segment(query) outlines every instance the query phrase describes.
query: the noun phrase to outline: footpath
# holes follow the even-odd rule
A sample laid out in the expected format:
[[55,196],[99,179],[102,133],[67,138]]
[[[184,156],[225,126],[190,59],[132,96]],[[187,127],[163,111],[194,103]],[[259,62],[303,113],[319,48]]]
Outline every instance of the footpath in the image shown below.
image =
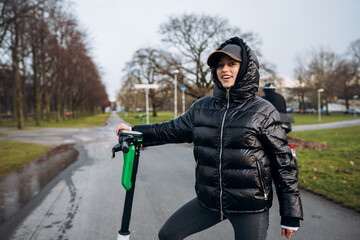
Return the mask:
[[360,125],[360,119],[355,119],[353,120],[343,121],[327,123],[307,125],[303,125],[295,126],[292,127],[292,131],[299,131],[318,130],[334,128],[348,127],[353,126]]
[[[88,128],[41,128],[33,130],[19,131],[12,131],[0,128],[0,132],[10,134],[6,136],[0,136],[0,141],[9,141],[30,142],[54,147],[59,145],[74,143],[79,154],[78,160],[72,164],[50,183],[12,219],[0,225],[0,239],[114,239],[115,234],[118,229],[121,215],[123,194],[120,190],[119,178],[121,174],[119,170],[122,164],[120,155],[114,159],[110,158],[110,149],[116,141],[115,130],[117,125],[122,121],[116,114],[112,114],[105,126]],[[193,168],[192,147],[187,144],[170,144],[170,145],[147,148],[142,152],[142,160],[137,181],[137,189],[133,211],[132,226],[135,239],[154,239],[162,224],[173,211],[186,201],[194,197],[193,182]],[[360,214],[342,207],[312,193],[302,190],[301,194],[304,208],[304,220],[299,231],[291,239],[296,240],[300,239],[333,240],[341,239],[358,240],[360,235]],[[233,240],[231,226],[227,220],[219,225],[188,239],[194,240],[207,239]],[[279,212],[278,202],[275,197],[273,206],[270,211],[270,225],[267,239],[280,239]],[[329,124],[321,124],[293,127],[293,131],[303,131],[323,128],[351,126],[360,124],[360,119]],[[11,180],[8,187],[27,186],[25,181],[11,186]],[[1,206],[12,200],[1,197]],[[18,194],[24,194],[24,190],[19,188]]]

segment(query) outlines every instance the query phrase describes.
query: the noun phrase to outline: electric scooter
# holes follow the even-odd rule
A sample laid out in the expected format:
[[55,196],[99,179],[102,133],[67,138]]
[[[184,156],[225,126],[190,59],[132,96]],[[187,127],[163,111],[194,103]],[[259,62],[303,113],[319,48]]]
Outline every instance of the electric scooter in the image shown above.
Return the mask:
[[112,158],[114,158],[116,152],[122,151],[124,160],[121,182],[126,191],[121,227],[119,231],[118,230],[117,240],[130,240],[130,231],[129,229],[131,214],[133,199],[135,187],[136,176],[138,167],[140,152],[141,145],[142,141],[142,133],[135,131],[130,131],[120,130],[119,133],[119,143],[115,145],[112,149]]

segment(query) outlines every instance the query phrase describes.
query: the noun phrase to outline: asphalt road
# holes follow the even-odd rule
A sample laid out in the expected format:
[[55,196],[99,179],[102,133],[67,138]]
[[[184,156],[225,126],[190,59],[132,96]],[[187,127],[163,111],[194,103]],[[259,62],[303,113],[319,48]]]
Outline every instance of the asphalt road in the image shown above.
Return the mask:
[[[37,141],[45,142],[49,145],[67,142],[74,142],[79,153],[79,159],[60,174],[43,189],[35,198],[10,220],[0,226],[0,239],[34,239],[59,240],[63,239],[90,240],[115,239],[120,226],[125,191],[121,185],[122,157],[120,153],[115,159],[111,159],[111,148],[117,141],[115,134],[116,127],[121,121],[116,115],[112,115],[105,127],[86,128],[79,130],[54,129],[45,131],[49,135],[43,136],[37,132]],[[195,165],[192,154],[192,146],[188,144],[168,144],[170,145],[145,148],[141,153],[131,224],[132,240],[150,240],[157,239],[157,233],[164,222],[174,211],[188,201],[195,197],[194,186],[194,169]],[[318,240],[345,239],[351,240],[359,239],[360,233],[360,214],[343,208],[309,192],[301,191],[305,218],[299,230],[291,239],[314,239]],[[233,239],[233,231],[228,221],[224,221],[212,228],[187,238],[194,240],[207,239],[228,240]],[[270,225],[267,239],[281,239],[277,199],[274,199],[274,205],[270,211]],[[21,139],[36,139],[29,133],[24,133]],[[17,137],[13,136],[13,140],[17,141]]]
[[335,122],[329,123],[318,124],[308,125],[304,125],[294,126],[292,127],[292,131],[301,131],[316,130],[320,130],[332,128],[348,127],[353,126],[360,125],[360,118],[359,118],[352,120]]

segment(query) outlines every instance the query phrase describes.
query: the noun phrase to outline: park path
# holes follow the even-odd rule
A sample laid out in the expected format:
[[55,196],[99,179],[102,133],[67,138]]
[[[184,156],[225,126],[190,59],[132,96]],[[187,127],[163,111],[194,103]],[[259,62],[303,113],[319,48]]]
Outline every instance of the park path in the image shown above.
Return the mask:
[[322,123],[318,124],[304,125],[294,126],[292,127],[292,131],[299,131],[318,130],[334,128],[348,127],[353,126],[360,125],[360,118],[358,119],[343,121],[342,121],[327,123]]
[[[11,136],[13,141],[29,140],[45,142],[49,145],[73,142],[79,153],[78,160],[60,174],[41,191],[37,196],[9,221],[0,226],[0,239],[20,240],[25,239],[55,240],[68,239],[116,239],[117,232],[120,225],[123,202],[125,192],[122,188],[120,183],[122,166],[122,157],[119,153],[114,160],[110,158],[111,147],[117,142],[115,131],[117,125],[122,121],[116,114],[112,114],[106,125],[102,127],[71,129],[57,129],[32,131],[35,135],[22,133]],[[170,214],[183,204],[195,196],[194,187],[194,162],[192,154],[192,146],[188,144],[168,144],[170,145],[145,148],[141,154],[131,225],[132,240],[150,240],[157,239],[157,232]],[[356,240],[360,235],[360,214],[342,207],[306,191],[301,191],[305,218],[300,229],[292,239],[301,239],[332,240],[343,239]],[[212,228],[192,236],[188,240],[215,239],[229,240],[233,239],[232,227],[227,220]],[[277,200],[274,198],[274,204],[270,211],[270,224],[267,239],[280,239],[279,210]]]

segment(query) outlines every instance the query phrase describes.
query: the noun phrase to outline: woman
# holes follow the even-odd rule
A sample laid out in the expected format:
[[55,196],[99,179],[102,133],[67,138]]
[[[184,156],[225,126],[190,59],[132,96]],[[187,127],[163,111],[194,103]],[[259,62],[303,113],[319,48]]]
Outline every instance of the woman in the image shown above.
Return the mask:
[[[272,179],[275,184],[280,206],[282,236],[289,238],[299,228],[299,220],[303,218],[297,175],[297,165],[287,144],[286,134],[282,128],[279,114],[270,103],[256,96],[259,84],[259,65],[255,54],[242,39],[236,37],[228,40],[209,56],[207,62],[211,69],[214,83],[213,96],[207,96],[196,101],[185,114],[168,122],[134,126],[132,130],[143,132],[143,145],[148,146],[172,143],[193,142],[196,165],[196,198],[187,203],[174,213],[166,222],[159,233],[159,239],[183,239],[190,235],[208,228],[228,218],[234,229],[235,239],[258,240],[266,238],[269,221],[269,209],[272,204],[273,193],[272,188]],[[121,124],[117,130],[131,130],[126,124]]]

